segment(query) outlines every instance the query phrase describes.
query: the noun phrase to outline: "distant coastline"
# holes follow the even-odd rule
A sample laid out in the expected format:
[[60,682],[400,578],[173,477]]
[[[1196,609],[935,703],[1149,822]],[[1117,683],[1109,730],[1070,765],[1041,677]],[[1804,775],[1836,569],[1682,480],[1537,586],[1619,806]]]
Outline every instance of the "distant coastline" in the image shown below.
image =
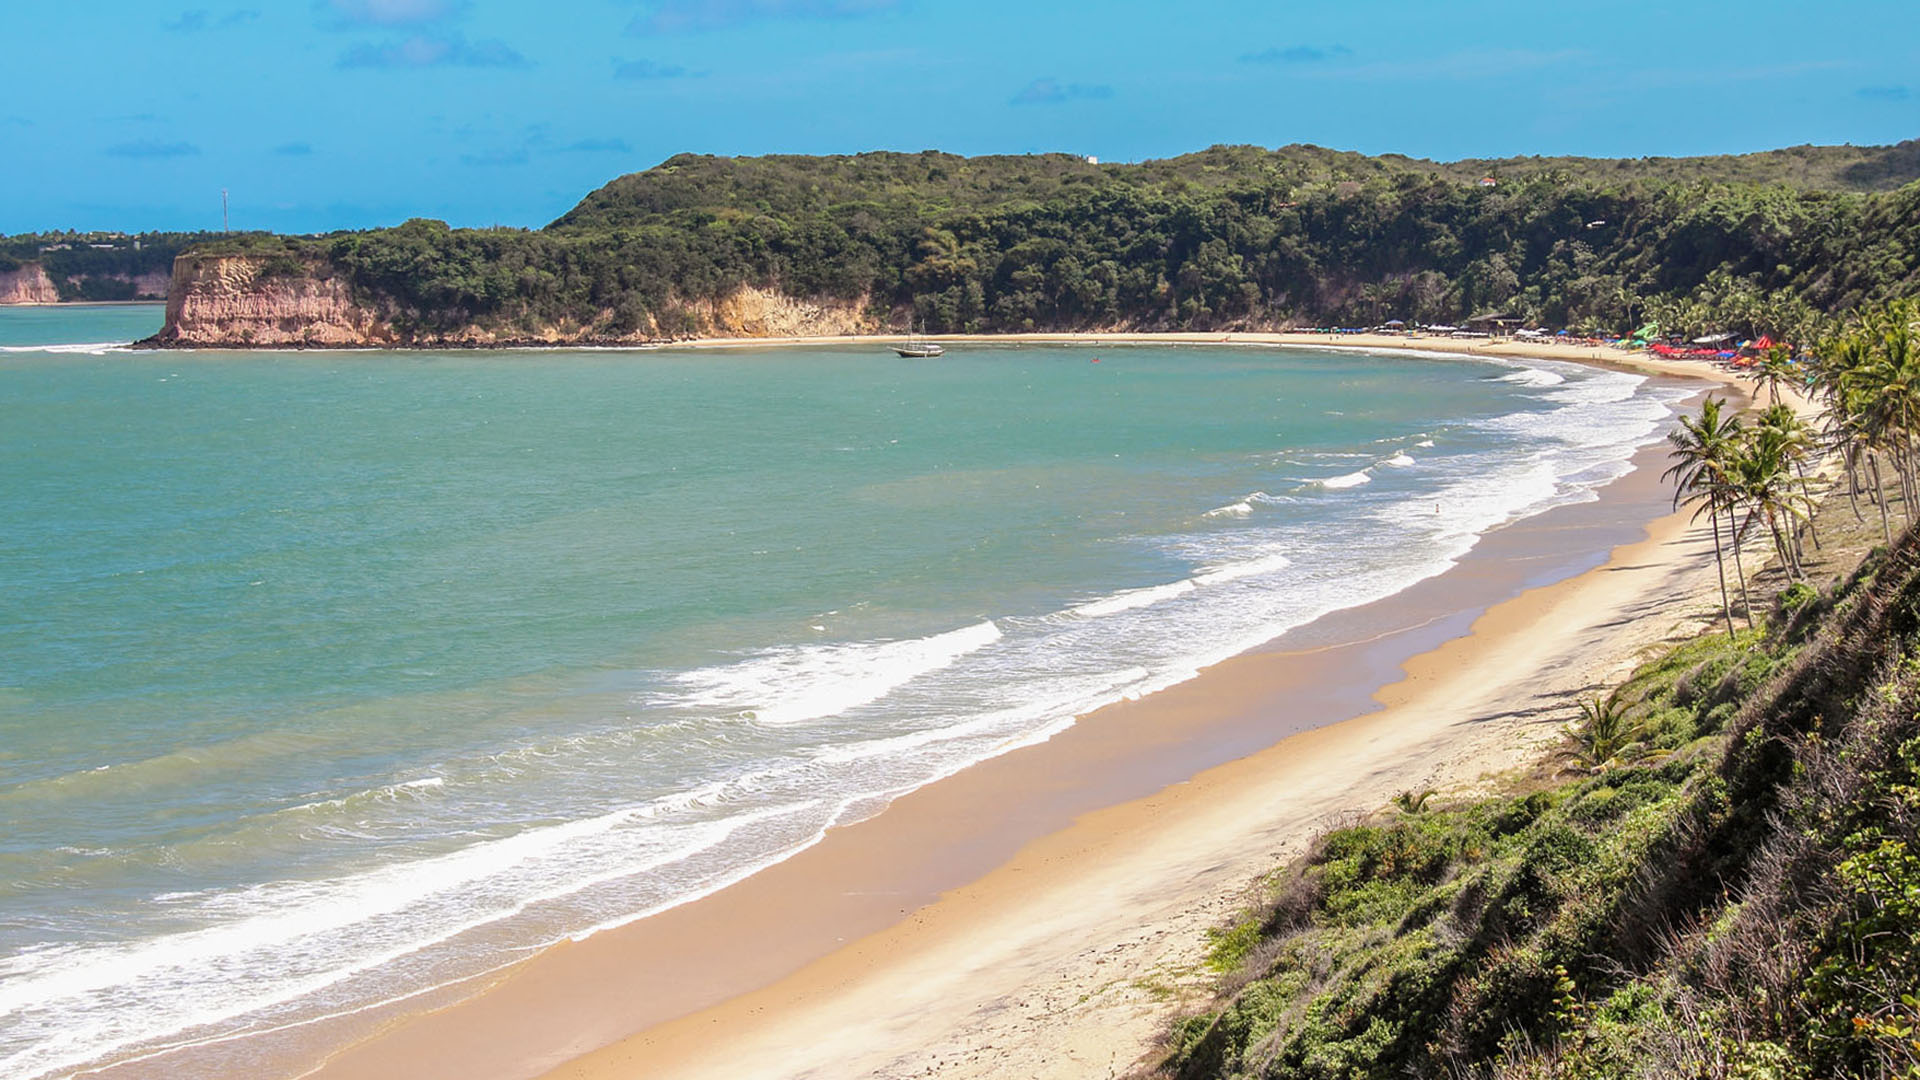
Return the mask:
[[[1723,378],[1710,364],[1662,359],[1642,351],[1599,346],[1507,339],[1458,339],[1444,336],[1377,334],[1334,334],[1298,331],[1242,331],[1209,333],[1168,331],[1100,331],[925,335],[926,339],[953,346],[1041,344],[1090,347],[1127,345],[1276,346],[1555,360],[1595,364],[1646,373],[1693,378]],[[459,351],[639,352],[835,346],[884,348],[907,339],[902,333],[763,337],[718,337],[642,343],[558,343],[534,339],[512,343],[397,346],[252,345],[164,346],[179,349],[286,351],[412,352]],[[925,363],[944,364],[965,363],[963,350],[932,361],[900,360],[902,364]],[[139,341],[134,347],[149,349],[164,348]]]

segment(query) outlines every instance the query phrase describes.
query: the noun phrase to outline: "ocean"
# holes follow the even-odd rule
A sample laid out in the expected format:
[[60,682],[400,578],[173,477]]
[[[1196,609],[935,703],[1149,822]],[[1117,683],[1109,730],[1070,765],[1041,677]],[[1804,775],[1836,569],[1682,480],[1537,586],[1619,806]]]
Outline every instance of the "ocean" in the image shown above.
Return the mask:
[[137,353],[116,346],[159,327],[157,306],[0,310],[0,1076],[58,1077],[90,1063],[146,1059],[163,1076],[168,1048],[216,1044],[390,1001],[712,892],[967,764],[1050,737],[1099,705],[1152,692],[1327,613],[1391,595],[1454,564],[1490,528],[1593,495],[1665,431],[1684,392],[1629,374],[1553,362],[1261,347],[954,345],[941,361],[903,361],[881,346],[642,351]]

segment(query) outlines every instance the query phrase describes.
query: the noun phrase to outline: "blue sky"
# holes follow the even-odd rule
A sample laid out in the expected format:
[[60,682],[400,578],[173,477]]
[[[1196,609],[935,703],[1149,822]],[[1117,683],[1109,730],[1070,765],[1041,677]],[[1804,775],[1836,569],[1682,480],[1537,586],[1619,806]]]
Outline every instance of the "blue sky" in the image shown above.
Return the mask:
[[1619,156],[1740,152],[1809,142],[1879,144],[1920,136],[1920,19],[1911,0],[1720,3],[1361,0],[1333,2],[1052,3],[1018,0],[7,0],[0,15],[11,77],[0,103],[0,230],[218,228],[222,187],[231,191],[234,227],[302,231],[379,226],[422,215],[465,225],[543,225],[604,181],[682,151],[740,154],[939,149],[968,154],[1065,150],[1116,161],[1169,156],[1219,143],[1297,143],[1445,158],[1533,153]]

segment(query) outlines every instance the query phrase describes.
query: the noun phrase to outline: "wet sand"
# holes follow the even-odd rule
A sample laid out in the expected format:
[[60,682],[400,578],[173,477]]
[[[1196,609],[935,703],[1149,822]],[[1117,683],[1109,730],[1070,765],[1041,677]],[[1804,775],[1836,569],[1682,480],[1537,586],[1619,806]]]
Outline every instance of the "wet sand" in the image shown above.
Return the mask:
[[[1712,615],[1710,541],[1669,510],[1658,445],[1594,502],[1554,510],[1489,534],[1460,565],[1397,596],[1327,617],[1154,696],[1101,709],[1047,743],[1014,751],[898,799],[885,811],[711,897],[532,957],[483,992],[431,1013],[357,1018],[381,1029],[330,1059],[318,1077],[615,1078],[685,1076],[1106,1076],[1141,1053],[1178,998],[1206,982],[1196,967],[1207,927],[1219,923],[1255,876],[1299,850],[1326,824],[1378,807],[1400,790],[1457,789],[1527,762],[1572,714],[1569,694],[1613,679],[1680,619]],[[1654,362],[1633,367],[1727,378],[1702,366]]]

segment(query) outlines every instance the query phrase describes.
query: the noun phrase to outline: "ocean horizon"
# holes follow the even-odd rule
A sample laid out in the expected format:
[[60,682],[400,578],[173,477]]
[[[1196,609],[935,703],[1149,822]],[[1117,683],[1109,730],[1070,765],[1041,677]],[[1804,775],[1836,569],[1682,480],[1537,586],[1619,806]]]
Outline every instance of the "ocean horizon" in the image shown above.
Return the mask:
[[10,616],[0,624],[0,862],[11,885],[0,913],[0,1073],[35,1078],[273,1031],[391,1001],[707,894],[974,762],[1050,737],[1100,705],[1145,695],[1332,612],[1390,596],[1455,564],[1490,529],[1595,495],[1666,429],[1686,391],[1627,372],[1542,360],[1259,346],[963,345],[938,362],[903,361],[879,345],[630,352],[127,352],[156,309],[0,309],[0,522]]

